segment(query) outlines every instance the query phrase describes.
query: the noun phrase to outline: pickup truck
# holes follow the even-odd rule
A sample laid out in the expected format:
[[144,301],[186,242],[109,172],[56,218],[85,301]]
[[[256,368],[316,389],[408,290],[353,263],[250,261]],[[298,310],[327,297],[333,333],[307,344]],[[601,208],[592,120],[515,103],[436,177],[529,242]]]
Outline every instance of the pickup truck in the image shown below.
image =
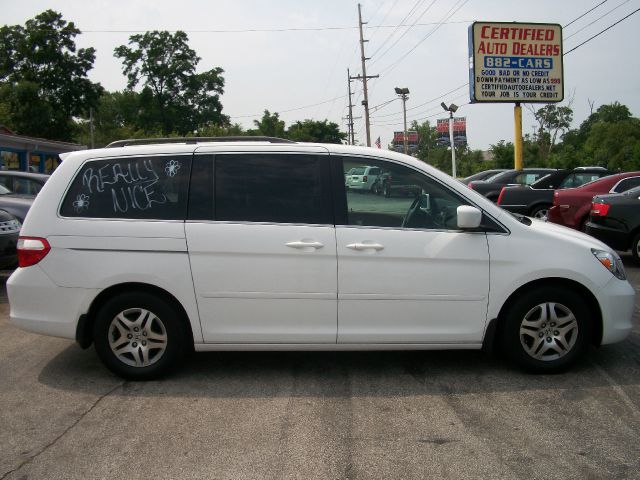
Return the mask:
[[581,167],[574,169],[558,170],[540,179],[528,186],[504,186],[499,195],[497,205],[511,212],[541,219],[547,221],[549,209],[553,204],[553,194],[556,189],[574,188],[609,175],[613,173],[601,167]]

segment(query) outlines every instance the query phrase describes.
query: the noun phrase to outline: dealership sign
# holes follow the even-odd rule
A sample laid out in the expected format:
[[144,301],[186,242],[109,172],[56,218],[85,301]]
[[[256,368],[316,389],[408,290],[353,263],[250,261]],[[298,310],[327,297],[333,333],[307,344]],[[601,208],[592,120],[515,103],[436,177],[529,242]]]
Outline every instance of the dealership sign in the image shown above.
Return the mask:
[[562,30],[561,25],[551,24],[492,22],[475,22],[469,28],[469,69],[471,102],[520,102],[525,103],[540,102],[544,103],[561,102],[564,97],[563,73]]

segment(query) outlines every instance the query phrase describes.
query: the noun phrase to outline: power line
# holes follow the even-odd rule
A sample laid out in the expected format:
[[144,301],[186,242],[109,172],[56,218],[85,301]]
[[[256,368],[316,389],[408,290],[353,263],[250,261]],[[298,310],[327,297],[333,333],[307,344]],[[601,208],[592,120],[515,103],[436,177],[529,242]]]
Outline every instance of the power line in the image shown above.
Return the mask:
[[[417,48],[421,44],[441,27],[448,20],[464,6],[469,0],[458,0],[450,10],[443,16],[441,21],[424,37],[415,45],[404,54],[396,61],[382,70],[381,74],[385,73],[391,70],[396,66]],[[462,2],[458,7],[457,5],[462,1]]]
[[432,1],[411,26],[404,31],[395,41],[393,44],[388,47],[385,51],[380,54],[380,56],[373,60],[372,65],[386,54],[397,45],[400,41],[423,16],[430,10],[437,0],[432,0]]
[[[407,111],[411,111],[434,102],[441,99],[446,96],[468,86],[470,84],[467,82],[451,90],[420,104],[407,109]],[[403,112],[394,112],[394,113],[379,115],[377,115],[373,118],[379,118],[388,117],[400,114]]]
[[610,29],[624,20],[630,17],[639,11],[640,11],[640,8],[639,8],[629,14],[596,34],[563,54],[566,55],[577,49],[595,38]]
[[[346,98],[348,95],[342,95],[337,97],[320,102],[313,104],[303,106],[279,111],[274,110],[274,113],[286,113],[313,107],[324,104],[332,102],[339,99]],[[249,114],[230,116],[230,118],[248,118],[263,115],[263,111],[259,113]]]
[[[99,29],[83,30],[80,33],[123,33],[127,34],[142,33],[149,31],[158,30],[166,31],[170,33],[174,33],[180,31],[187,33],[214,33],[218,34],[255,33],[266,33],[299,32],[329,31],[344,30],[354,30],[358,28],[353,26],[330,26],[326,27],[293,27],[271,28],[229,29],[197,29],[181,30],[147,29],[115,29],[103,30]],[[403,23],[396,25],[372,25],[368,29],[403,28],[409,28],[413,26],[430,26],[438,24],[438,22],[424,22],[413,25]],[[444,22],[444,24],[453,24],[470,23],[474,20],[457,20],[459,21]]]
[[399,29],[415,10],[419,4],[426,0],[417,0],[413,6],[410,10],[402,19],[398,25],[394,26],[394,30],[386,37],[380,45],[371,55],[372,58],[376,56],[377,54],[396,33]]
[[594,10],[608,1],[609,0],[603,0],[603,1],[585,12],[581,15],[573,20],[567,24],[562,27],[566,28],[574,23],[578,20],[582,18],[589,13]]
[[598,18],[568,36],[563,39],[565,41],[579,33],[595,23],[603,19],[611,13],[613,12],[630,1],[631,0],[625,0],[614,8],[610,10]]

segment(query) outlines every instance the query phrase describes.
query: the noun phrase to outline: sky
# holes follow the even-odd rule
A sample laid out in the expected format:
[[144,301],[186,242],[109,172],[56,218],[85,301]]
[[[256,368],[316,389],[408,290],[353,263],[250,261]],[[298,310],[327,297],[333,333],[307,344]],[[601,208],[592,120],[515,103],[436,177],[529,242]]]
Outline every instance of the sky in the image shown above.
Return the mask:
[[[248,129],[264,110],[278,112],[287,125],[303,119],[331,120],[347,131],[347,68],[353,77],[361,73],[357,0],[183,0],[177,3],[152,0],[58,0],[51,2],[28,0],[14,1],[0,0],[2,24],[20,24],[49,8],[62,13],[65,20],[74,22],[83,33],[76,38],[77,47],[95,47],[96,59],[90,78],[112,91],[126,88],[121,61],[113,56],[114,48],[127,43],[130,35],[149,30],[182,30],[188,33],[189,43],[201,58],[198,72],[221,66],[226,84],[221,99],[224,113]],[[364,31],[368,75],[381,75],[369,83],[369,102],[371,110],[371,143],[379,136],[384,146],[392,140],[393,132],[402,130],[402,107],[393,87],[406,87],[411,91],[407,103],[408,122],[447,118],[439,102],[461,106],[455,116],[466,116],[469,148],[484,150],[501,140],[514,141],[513,104],[469,104],[467,28],[474,21],[510,21],[562,24],[565,53],[640,7],[640,0],[538,0],[534,2],[507,0],[361,0]],[[617,101],[628,106],[634,116],[640,116],[640,56],[637,52],[640,36],[640,11],[564,57],[565,103],[574,110],[573,128],[587,118],[591,108]],[[363,117],[361,81],[352,81],[354,117]],[[523,133],[533,133],[535,120],[524,104]],[[364,118],[355,119],[356,140],[366,144]],[[593,11],[572,23],[575,19],[596,6]]]

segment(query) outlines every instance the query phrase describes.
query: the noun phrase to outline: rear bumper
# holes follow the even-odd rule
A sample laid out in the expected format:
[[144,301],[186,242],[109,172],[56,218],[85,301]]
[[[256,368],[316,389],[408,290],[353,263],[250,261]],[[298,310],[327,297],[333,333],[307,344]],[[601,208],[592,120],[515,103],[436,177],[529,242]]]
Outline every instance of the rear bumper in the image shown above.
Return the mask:
[[628,281],[622,281],[612,276],[611,280],[601,289],[596,296],[601,308],[602,313],[603,327],[602,344],[609,344],[619,342],[625,339],[630,333],[632,329],[632,318],[635,306],[635,291]]
[[586,233],[605,243],[615,250],[626,251],[630,248],[630,242],[629,233],[625,230],[621,230],[589,222],[586,225]]
[[16,269],[6,283],[10,307],[10,319],[11,323],[22,329],[36,333],[72,339],[76,339],[76,332],[78,317],[87,311],[91,300],[98,294],[99,290],[93,289],[59,287],[46,275],[38,265]]

